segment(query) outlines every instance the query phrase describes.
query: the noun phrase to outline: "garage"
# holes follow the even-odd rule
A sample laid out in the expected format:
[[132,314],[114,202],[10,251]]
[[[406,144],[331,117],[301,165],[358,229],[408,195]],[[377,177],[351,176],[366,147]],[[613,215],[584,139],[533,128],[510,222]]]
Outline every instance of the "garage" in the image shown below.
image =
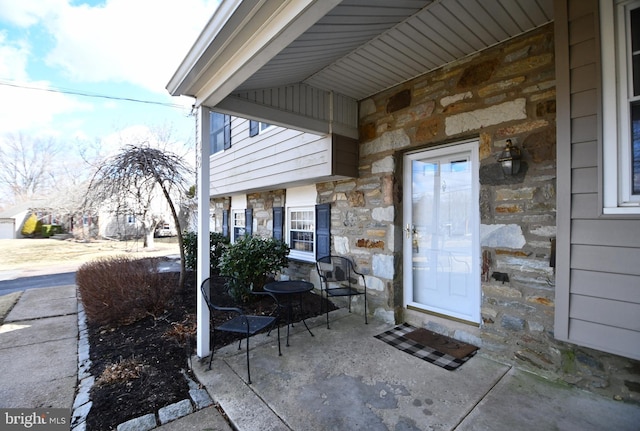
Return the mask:
[[0,239],[15,239],[15,219],[11,218],[0,218]]

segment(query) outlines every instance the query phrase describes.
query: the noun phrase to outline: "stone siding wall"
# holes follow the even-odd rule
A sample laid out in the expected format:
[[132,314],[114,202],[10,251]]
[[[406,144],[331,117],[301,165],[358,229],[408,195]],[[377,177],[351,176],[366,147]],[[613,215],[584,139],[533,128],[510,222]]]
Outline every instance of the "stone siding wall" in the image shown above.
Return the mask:
[[253,234],[261,237],[268,238],[272,236],[273,230],[273,207],[283,207],[285,202],[285,190],[277,190],[275,191],[255,193],[247,195],[247,207],[253,209]]
[[[321,200],[334,202],[333,245],[337,252],[352,255],[367,274],[373,291],[371,309],[388,320],[401,318],[402,184],[401,167],[403,152],[476,138],[480,141],[481,229],[483,260],[483,338],[497,350],[510,350],[503,340],[520,331],[533,332],[540,335],[553,327],[553,269],[549,263],[551,240],[555,235],[555,81],[552,26],[548,25],[534,32],[411,81],[362,101],[360,107],[361,153],[360,176],[359,180],[319,185]],[[497,160],[508,138],[523,151],[522,169],[516,177],[505,177]],[[511,282],[503,283],[490,277],[495,272],[507,273]]]
[[230,210],[231,199],[227,197],[228,198],[216,198],[210,200],[210,231],[217,232],[222,232],[223,212],[225,210]]
[[[392,323],[406,321],[407,314],[403,307],[402,258],[402,161],[405,152],[475,139],[480,143],[480,180],[482,321],[479,329],[433,318],[427,314],[417,313],[426,327],[481,346],[483,353],[551,377],[614,396],[625,393],[626,375],[631,375],[639,363],[612,355],[556,341],[553,336],[555,281],[551,258],[556,229],[555,71],[553,25],[549,24],[525,35],[378,94],[360,102],[360,161],[358,179],[317,183],[318,203],[331,203],[331,236],[333,253],[350,257],[365,276],[369,295],[368,309],[378,318]],[[261,236],[271,236],[271,207],[284,205],[284,190],[248,195],[248,206],[254,209],[254,233]],[[508,138],[522,150],[522,168],[517,176],[505,177],[497,160]],[[283,273],[291,277],[317,282],[314,264],[293,261]],[[363,313],[362,297],[352,301],[354,311]],[[495,273],[507,274],[508,281],[494,277]]]
[[[378,318],[398,322],[406,320],[402,291],[402,161],[405,152],[473,139],[479,140],[482,271],[482,323],[478,330],[466,329],[461,324],[436,322],[426,313],[421,323],[429,328],[481,346],[484,353],[545,375],[615,396],[626,392],[623,369],[632,370],[638,363],[620,357],[556,341],[553,336],[555,280],[551,259],[553,241],[556,235],[556,192],[555,69],[553,28],[550,24],[511,41],[363,100],[360,105],[360,177],[356,180],[318,184],[319,202],[332,202],[332,246],[336,253],[349,255],[355,260],[360,271],[366,273],[370,296],[369,308]],[[497,160],[508,139],[522,149],[522,166],[519,175],[506,178]],[[507,274],[508,282],[492,277],[495,273]]]

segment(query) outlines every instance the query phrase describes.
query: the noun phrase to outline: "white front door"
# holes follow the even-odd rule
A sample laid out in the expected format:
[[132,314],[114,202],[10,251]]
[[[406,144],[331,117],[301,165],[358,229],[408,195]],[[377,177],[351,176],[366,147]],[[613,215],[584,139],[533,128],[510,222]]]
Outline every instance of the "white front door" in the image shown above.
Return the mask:
[[475,323],[480,323],[480,305],[481,293],[480,282],[479,209],[478,142],[474,141],[445,147],[409,153],[404,158],[403,234],[404,306],[427,311]]

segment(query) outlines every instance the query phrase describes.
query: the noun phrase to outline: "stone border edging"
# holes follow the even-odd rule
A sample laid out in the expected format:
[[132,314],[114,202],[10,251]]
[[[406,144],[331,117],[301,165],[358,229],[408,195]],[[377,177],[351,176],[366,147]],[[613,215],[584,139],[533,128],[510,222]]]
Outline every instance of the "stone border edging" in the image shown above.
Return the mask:
[[[82,302],[78,299],[78,375],[77,377],[78,385],[74,402],[71,423],[71,431],[86,431],[86,419],[92,406],[92,402],[89,395],[90,390],[96,380],[90,373],[91,363],[90,356],[89,337],[85,314]],[[75,295],[79,296],[79,292]]]
[[[188,382],[190,398],[162,407],[156,412],[132,419],[117,426],[117,431],[148,431],[212,405],[213,401],[206,390],[199,384],[190,378],[184,370],[182,374]],[[84,309],[81,301],[78,299],[78,374],[77,378],[78,384],[74,401],[71,422],[71,431],[86,431],[86,419],[92,406],[90,398],[90,391],[95,381],[95,377],[90,374],[91,365],[89,336]]]

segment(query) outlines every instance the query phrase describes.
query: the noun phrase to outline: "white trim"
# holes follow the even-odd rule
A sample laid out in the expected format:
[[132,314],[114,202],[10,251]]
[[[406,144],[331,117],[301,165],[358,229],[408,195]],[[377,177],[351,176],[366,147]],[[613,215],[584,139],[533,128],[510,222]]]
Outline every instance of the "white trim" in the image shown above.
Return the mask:
[[[479,178],[479,141],[475,139],[434,148],[412,151],[404,155],[404,168],[403,181],[404,185],[403,208],[404,217],[403,222],[403,286],[403,307],[411,306],[475,323],[481,323],[481,296],[482,292],[480,278],[480,225],[479,194],[480,185]],[[470,223],[470,229],[472,238],[471,273],[470,277],[474,284],[475,296],[469,296],[473,302],[473,309],[469,315],[453,312],[449,310],[442,310],[431,307],[425,308],[424,304],[417,303],[413,299],[412,241],[406,241],[404,229],[409,218],[413,211],[413,200],[410,196],[412,192],[412,175],[411,162],[420,155],[426,158],[438,158],[459,153],[469,153],[472,170],[471,174],[472,190],[472,211]]]
[[218,37],[237,9],[244,2],[241,0],[221,0],[212,17],[173,75],[166,87],[167,90],[173,95],[184,95],[184,91],[192,84],[190,74],[202,60],[206,51],[210,48],[211,43]]
[[231,196],[231,207],[229,207],[233,210],[243,210],[247,208],[247,195],[245,194],[237,194],[239,195],[235,195]]
[[[288,206],[286,209],[286,217],[285,217],[287,241],[290,247],[289,258],[303,261],[314,262],[315,260],[315,254],[317,239],[315,213],[315,206]],[[313,236],[313,250],[309,251],[303,251],[294,249],[290,243],[291,227],[292,218],[291,215],[292,212],[307,212],[311,214],[312,225],[310,231],[302,231],[305,232],[311,232]]]
[[[258,123],[258,135],[261,135],[266,133],[274,129],[277,125],[260,121]],[[262,127],[265,126],[264,128]]]
[[630,120],[628,108],[622,109],[622,105],[628,105],[628,69],[620,66],[628,65],[625,51],[626,41],[623,46],[618,42],[627,40],[626,26],[617,24],[627,19],[625,8],[632,4],[639,4],[639,0],[600,0],[601,59],[602,69],[602,151],[603,173],[603,214],[640,214],[640,197],[631,195],[630,190],[631,173],[630,158]]
[[198,255],[196,272],[197,286],[197,328],[196,341],[197,355],[204,358],[210,351],[210,327],[209,310],[200,292],[200,287],[203,281],[210,276],[210,235],[204,234],[209,232],[210,191],[209,170],[210,164],[209,145],[203,143],[209,143],[209,134],[210,122],[209,109],[200,106],[198,110],[199,127],[197,131],[197,138],[199,154],[197,172],[197,198],[198,202],[197,239],[197,251]]
[[303,186],[298,187],[286,188],[286,206],[306,206],[310,205],[313,206],[316,204],[317,194],[317,190],[315,184],[311,185]]
[[235,225],[236,214],[241,214],[244,219],[245,217],[244,223],[245,231],[246,229],[246,224],[245,211],[247,208],[247,198],[246,194],[240,194],[231,196],[231,203],[229,215],[229,219],[230,239],[232,243],[235,243],[238,238],[236,238],[235,231],[236,226]]
[[285,0],[281,2],[259,2],[242,19],[238,18],[237,30],[224,40],[224,46],[214,54],[204,70],[204,74],[198,77],[195,106],[203,104],[215,106],[262,67],[284,47],[288,45],[340,3],[340,0]]
[[290,227],[291,219],[290,214],[291,210],[298,211],[311,211],[313,219],[313,229],[314,240],[312,252],[306,252],[290,249],[289,258],[310,262],[315,262],[315,252],[317,244],[317,239],[315,213],[315,206],[317,198],[317,192],[315,184],[311,185],[286,189],[285,216],[285,242],[291,246],[290,241]]

